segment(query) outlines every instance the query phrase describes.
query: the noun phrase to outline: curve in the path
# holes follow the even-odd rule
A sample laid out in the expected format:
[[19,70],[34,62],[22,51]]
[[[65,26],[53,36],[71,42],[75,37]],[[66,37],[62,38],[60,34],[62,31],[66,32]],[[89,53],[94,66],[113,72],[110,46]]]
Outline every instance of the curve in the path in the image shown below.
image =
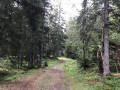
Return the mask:
[[72,90],[72,88],[66,83],[65,82],[64,77],[65,79],[65,74],[63,68],[65,61],[61,60],[60,59],[60,63],[53,67],[53,68],[46,70],[43,71],[37,75],[29,79],[27,79],[20,81],[10,83],[4,86],[3,85],[3,90]]

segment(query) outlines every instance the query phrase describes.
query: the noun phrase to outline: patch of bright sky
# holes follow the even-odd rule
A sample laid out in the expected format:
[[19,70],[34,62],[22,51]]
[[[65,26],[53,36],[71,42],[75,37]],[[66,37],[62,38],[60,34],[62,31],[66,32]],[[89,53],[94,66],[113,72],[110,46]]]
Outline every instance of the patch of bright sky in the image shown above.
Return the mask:
[[69,21],[70,18],[74,18],[75,16],[79,15],[79,11],[80,11],[82,7],[81,4],[83,0],[50,0],[52,5],[54,5],[57,9],[57,7],[61,1],[61,6],[63,10],[63,15],[61,16],[65,19],[63,20]]

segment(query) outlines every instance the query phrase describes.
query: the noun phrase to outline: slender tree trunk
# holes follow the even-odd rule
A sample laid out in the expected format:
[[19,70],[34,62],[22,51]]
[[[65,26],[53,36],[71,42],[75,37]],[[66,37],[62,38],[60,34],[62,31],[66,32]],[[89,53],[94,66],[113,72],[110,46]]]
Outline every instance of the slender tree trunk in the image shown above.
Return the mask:
[[99,51],[98,60],[98,64],[99,72],[102,73],[103,73],[103,62]]
[[61,28],[60,25],[61,18],[60,20],[61,16],[60,13],[61,15],[61,3],[59,3],[59,8],[58,12],[59,10],[58,15],[58,23],[59,23],[57,35],[58,35],[57,38],[57,47],[56,54],[56,58],[60,57],[59,56],[60,45],[58,44],[60,44],[60,40],[58,39],[61,37],[58,37],[60,33]]
[[99,60],[99,72],[102,73],[103,73],[103,63],[100,57]]
[[23,64],[23,57],[21,57],[21,67]]
[[22,51],[21,55],[21,59],[20,63],[21,67],[23,63],[23,58],[24,56]]
[[86,58],[84,57],[86,57],[85,53],[86,55],[85,48],[85,41],[83,39],[83,45],[84,43],[83,50],[83,66],[85,70],[87,65],[86,64]]
[[[45,12],[43,12],[42,16],[43,14],[42,18],[43,16],[43,24],[41,34],[41,40],[42,40],[41,44],[40,55],[39,68],[43,67],[42,66],[43,56],[44,52],[43,47],[44,49],[44,32],[45,28],[44,30],[45,25],[44,27],[45,21]],[[44,3],[44,11],[45,9],[45,1]]]
[[29,61],[28,64],[28,68],[31,68],[29,69],[33,68],[33,49],[32,38],[33,38],[31,34],[30,48],[29,52],[30,50],[28,58]]
[[29,56],[29,61],[28,66],[30,69],[33,68],[33,53],[31,52]]
[[[56,53],[55,57],[58,58],[59,54],[59,46],[58,43],[57,46]],[[57,43],[59,42],[59,41],[58,39]]]
[[84,69],[86,69],[86,64],[85,53],[85,47],[83,47],[83,57],[84,65]]
[[104,74],[103,78],[105,81],[106,76],[109,75],[110,75],[109,62],[109,29],[108,31],[109,25],[109,9],[108,11],[109,7],[109,0],[104,0],[104,5],[105,11],[104,16],[105,16],[104,20],[105,18],[104,25]]
[[41,41],[42,39],[41,43],[40,47],[41,45],[40,50],[40,55],[39,66],[37,67],[41,68],[42,67],[43,55],[43,50],[44,46],[43,48],[44,42],[43,44],[44,39],[43,35],[44,25],[43,23],[43,26],[41,34]]
[[102,45],[98,45],[98,52],[96,53],[98,53],[97,57],[98,55],[98,60],[99,72],[102,73],[103,73],[103,69],[104,59],[102,51]]
[[40,69],[42,67],[43,55],[43,41],[41,44],[40,56],[39,67]]
[[20,60],[19,53],[17,57],[18,63],[18,68],[20,68]]

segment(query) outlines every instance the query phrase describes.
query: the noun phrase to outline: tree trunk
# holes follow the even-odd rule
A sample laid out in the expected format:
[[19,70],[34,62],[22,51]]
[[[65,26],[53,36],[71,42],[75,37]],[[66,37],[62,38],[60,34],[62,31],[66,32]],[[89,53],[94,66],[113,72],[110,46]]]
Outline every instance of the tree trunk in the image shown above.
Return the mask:
[[[31,37],[31,41],[30,41],[30,51],[29,51],[29,55],[28,55],[28,67],[29,69],[33,68],[33,44],[32,44],[32,37]],[[32,36],[32,35],[31,35]]]
[[86,69],[86,64],[85,53],[85,47],[83,47],[83,60],[84,64],[83,62],[84,69]]
[[103,63],[100,57],[98,63],[99,61],[99,72],[102,73],[103,73]]
[[39,66],[37,67],[41,68],[42,67],[43,55],[43,41],[41,44],[40,57]]
[[102,73],[103,73],[103,68],[104,60],[102,50],[102,45],[98,45],[98,49],[97,56],[98,60],[99,72]]
[[[41,41],[42,39],[41,43],[40,54],[39,66],[37,67],[41,68],[42,66],[43,56],[44,52],[43,47],[44,49],[44,32],[45,28],[44,30],[45,25],[44,27],[45,19],[45,11],[42,15],[44,16],[42,16],[43,18],[43,22],[41,34]],[[44,11],[45,9],[45,2],[44,4]]]
[[29,61],[28,65],[29,69],[32,69],[33,67],[33,55],[32,51],[29,55]]
[[20,58],[18,53],[17,58],[18,63],[17,61],[18,67],[19,69],[20,67]]
[[100,50],[98,53],[97,59],[98,57],[98,64],[99,72],[102,73],[103,73],[103,62],[102,58],[100,54],[101,54]]
[[61,15],[61,3],[59,3],[58,14],[58,22],[59,24],[57,34],[58,35],[57,38],[57,45],[56,54],[56,58],[60,57],[59,56],[59,55],[60,44],[59,46],[60,43],[59,37],[60,38],[59,36],[61,28],[60,24],[61,18],[60,20],[61,16],[60,13]]
[[[59,45],[57,44],[56,54],[55,57],[58,58],[59,54]],[[59,42],[58,40],[57,43]]]
[[109,62],[109,29],[108,31],[109,25],[109,9],[108,11],[109,7],[109,0],[104,0],[104,7],[105,9],[104,18],[105,16],[104,20],[105,18],[104,25],[104,30],[103,28],[104,32],[104,74],[103,79],[105,79],[107,75],[110,75]]
[[21,60],[20,64],[22,67],[23,61],[23,52],[21,55]]

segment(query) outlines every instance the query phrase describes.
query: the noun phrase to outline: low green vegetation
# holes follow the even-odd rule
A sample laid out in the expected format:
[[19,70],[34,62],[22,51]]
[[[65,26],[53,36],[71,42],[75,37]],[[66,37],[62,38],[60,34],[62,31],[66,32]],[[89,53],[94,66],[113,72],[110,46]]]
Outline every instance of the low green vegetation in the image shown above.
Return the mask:
[[85,70],[81,68],[79,68],[78,69],[76,60],[74,60],[67,58],[63,58],[68,61],[66,63],[64,66],[64,69],[66,73],[66,77],[65,82],[68,83],[72,86],[73,90],[119,90],[120,88],[120,83],[119,85],[120,81],[120,76],[116,76],[112,75],[108,77],[107,78],[104,83],[102,80],[102,73],[101,75],[98,71],[98,68],[95,64],[94,66],[90,68]]
[[[81,10],[77,9],[78,13],[74,13],[75,17],[72,15],[68,15],[69,21],[64,19],[65,13],[63,13],[65,8],[61,5],[65,3],[60,0],[4,0],[0,0],[0,86],[9,82],[31,77],[42,71],[44,67],[48,66],[47,69],[51,68],[59,62],[58,60],[54,59],[49,59],[44,60],[44,58],[48,58],[52,57],[56,58],[60,56],[65,56],[58,59],[67,61],[64,67],[68,81],[66,81],[72,85],[74,89],[80,90],[80,89],[84,90],[88,89],[95,90],[103,89],[112,90],[118,90],[120,87],[119,82],[120,84],[120,77],[112,74],[114,73],[120,73],[120,0],[82,0],[81,6]],[[75,9],[76,5],[71,2],[71,4]],[[81,2],[79,1],[79,3],[75,1],[78,5]],[[55,1],[56,5],[54,5],[53,1]],[[73,16],[70,19],[69,16]],[[104,77],[104,83],[102,80]]]
[[63,57],[59,57],[57,58],[61,60],[67,61],[74,60],[69,58]]
[[[6,83],[15,81],[27,78],[29,78],[39,73],[44,69],[46,68],[38,69],[40,68],[29,69],[27,68],[27,64],[28,63],[24,62],[24,66],[23,66],[18,69],[17,66],[15,69],[13,66],[10,62],[9,60],[1,60],[0,63],[0,85],[6,84]],[[55,59],[50,58],[52,59],[47,59],[48,63],[48,67],[45,67],[48,69],[54,66],[59,63],[59,60]]]

